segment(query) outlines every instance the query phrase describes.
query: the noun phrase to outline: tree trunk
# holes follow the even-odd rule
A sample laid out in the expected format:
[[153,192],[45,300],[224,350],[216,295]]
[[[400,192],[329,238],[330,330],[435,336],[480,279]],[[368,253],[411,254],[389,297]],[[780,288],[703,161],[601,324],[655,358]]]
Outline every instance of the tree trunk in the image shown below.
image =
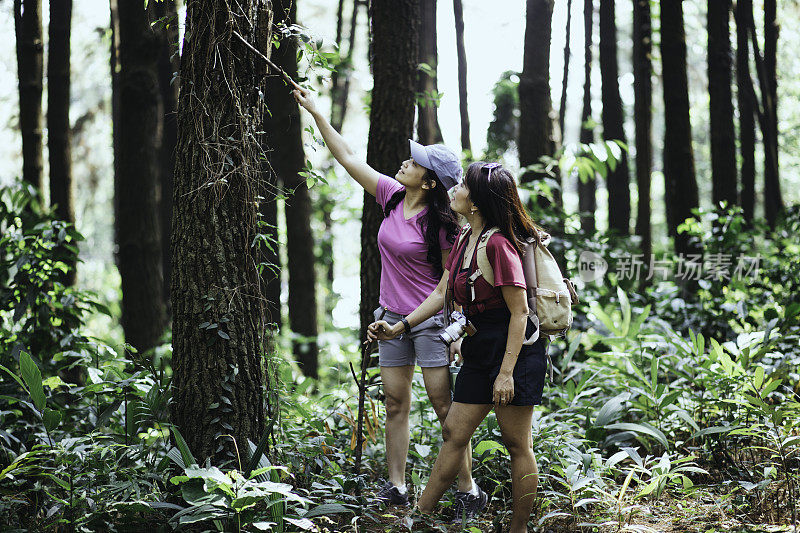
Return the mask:
[[[347,51],[337,68],[332,74],[331,80],[332,82],[331,124],[336,130],[340,132],[346,115],[349,92],[353,68],[353,53],[355,45],[355,40],[359,8],[361,4],[361,0],[353,0],[353,7],[350,22],[347,44]],[[337,19],[337,41],[340,45],[340,55],[342,50],[341,41],[341,19]],[[344,76],[342,81],[342,73]]]
[[[554,4],[553,0],[527,0],[526,11],[526,25],[524,42],[523,68],[519,85],[520,113],[520,128],[518,148],[521,168],[537,164],[541,156],[553,156],[556,149],[553,124],[554,120],[551,102],[549,76],[549,64],[552,14]],[[549,177],[545,172],[531,170],[523,173],[521,181],[527,182]],[[561,205],[560,194],[556,194],[556,204]]]
[[149,9],[153,9],[151,18],[154,23],[154,28],[159,38],[158,71],[159,85],[163,106],[163,119],[162,142],[160,157],[160,172],[159,183],[160,187],[159,204],[161,231],[163,286],[163,294],[164,304],[168,312],[170,307],[171,261],[171,236],[173,175],[175,164],[175,150],[177,139],[177,104],[180,81],[177,75],[180,67],[179,46],[179,21],[176,0],[163,0],[148,2]]
[[724,200],[729,206],[738,205],[736,175],[736,147],[733,118],[733,108],[731,84],[731,73],[732,63],[730,39],[729,16],[731,5],[730,0],[709,0],[707,15],[708,47],[708,67],[710,110],[710,128],[712,175],[712,199],[714,207]]
[[[378,171],[388,175],[394,175],[402,162],[409,156],[408,138],[412,135],[413,130],[419,44],[418,39],[418,21],[420,17],[420,0],[374,0],[370,3],[371,37],[373,55],[371,61],[374,75],[367,157],[367,163]],[[381,268],[377,242],[377,233],[383,217],[380,209],[373,196],[365,192],[361,236],[361,300],[360,304],[361,338],[365,336],[367,325],[373,321],[373,310],[378,306],[379,284]]]
[[696,248],[690,246],[685,233],[677,234],[677,227],[687,218],[692,216],[691,209],[699,206],[698,191],[695,173],[689,109],[688,84],[686,65],[686,46],[683,19],[682,3],[671,0],[661,0],[661,52],[664,72],[670,74],[663,77],[663,90],[665,113],[664,158],[665,197],[669,235],[675,238],[675,249],[677,253],[697,253]]
[[766,129],[763,133],[765,157],[764,199],[766,218],[771,228],[775,227],[779,214],[784,211],[779,175],[779,148],[777,102],[777,44],[779,28],[776,16],[776,0],[764,0],[764,65],[766,86],[765,107]]
[[122,284],[122,325],[127,341],[141,351],[154,347],[159,343],[166,326],[165,308],[163,304],[163,286],[159,216],[157,199],[158,181],[160,177],[160,156],[163,115],[157,68],[159,47],[157,37],[151,28],[143,6],[139,2],[125,2],[118,3],[119,17],[119,52],[118,83],[119,101],[118,125],[113,132],[118,136],[118,165],[115,177],[115,222],[118,266]]
[[[641,239],[641,248],[645,261],[649,261],[652,251],[651,212],[651,176],[653,155],[652,140],[652,67],[651,61],[652,45],[652,22],[650,6],[650,0],[633,0],[633,55],[634,89],[635,100],[634,106],[636,159],[636,176],[638,196],[637,206],[636,233]],[[640,281],[643,288],[648,282],[643,276]]]
[[[592,48],[594,13],[593,0],[584,0],[584,79],[580,139],[581,144],[588,144],[594,142],[594,132],[592,127],[588,127],[588,123],[591,119],[592,112],[591,77],[593,57]],[[579,205],[579,211],[584,214],[581,218],[581,227],[583,232],[590,236],[596,232],[596,178],[592,176],[585,181],[579,179],[578,183]]]
[[458,69],[459,103],[461,128],[461,141],[462,151],[471,155],[470,125],[469,120],[467,96],[467,65],[464,40],[463,6],[461,0],[453,0],[456,36],[457,57]]
[[738,0],[736,6],[736,26],[737,40],[736,63],[737,97],[739,117],[741,168],[741,193],[740,200],[744,217],[750,224],[754,221],[755,201],[755,108],[753,83],[750,71],[750,53],[748,37],[748,26],[753,10],[752,0]]
[[[310,225],[311,203],[305,179],[299,175],[305,165],[305,157],[302,139],[302,127],[298,105],[291,93],[291,89],[279,76],[270,76],[267,80],[267,103],[270,117],[264,121],[271,151],[270,158],[271,165],[286,189],[291,191],[285,204],[288,268],[288,309],[290,326],[293,333],[293,353],[304,375],[316,378],[318,374],[317,319],[314,241]],[[297,78],[297,45],[293,38],[282,40],[279,47],[272,50],[272,60],[293,78]],[[296,23],[296,0],[272,0],[276,16],[275,23],[290,26]]]
[[434,144],[444,142],[438,120],[438,101],[437,65],[438,61],[437,45],[436,0],[420,0],[420,6],[421,18],[419,26],[419,62],[429,65],[430,70],[418,70],[418,89],[419,97],[418,108],[417,136],[420,143],[424,145]]
[[[614,0],[600,0],[599,24],[600,38],[600,62],[602,93],[602,111],[603,137],[606,141],[617,140],[627,143],[624,127],[624,118],[621,98],[619,93],[615,8]],[[627,153],[624,149],[614,171],[609,169],[607,180],[609,229],[617,231],[621,235],[629,235],[631,207]]]
[[[47,118],[49,162],[50,174],[50,204],[56,206],[56,217],[74,225],[75,221],[72,187],[71,154],[71,129],[69,117],[70,103],[70,40],[72,5],[72,0],[50,1],[50,11],[48,59],[48,95]],[[76,272],[76,264],[71,264],[70,269],[63,280],[66,285],[71,286],[75,284]]]
[[564,62],[562,78],[562,86],[559,109],[559,137],[563,143],[564,135],[567,95],[569,67],[570,61],[571,18],[572,0],[567,0],[567,15],[564,52]]
[[174,178],[172,307],[173,311],[173,366],[174,372],[172,418],[201,465],[209,457],[217,463],[234,460],[238,451],[248,450],[247,438],[256,443],[266,428],[269,386],[265,391],[265,312],[252,243],[257,231],[256,221],[263,152],[257,140],[263,106],[259,97],[266,66],[231,33],[235,30],[255,46],[271,41],[271,5],[263,0],[196,0],[188,2],[178,109],[178,137]]
[[43,188],[42,121],[43,62],[43,37],[41,7],[41,0],[14,0],[14,13],[19,85],[19,102],[20,116],[19,121],[22,139],[22,150],[23,162],[22,175],[23,181],[36,187],[41,195]]

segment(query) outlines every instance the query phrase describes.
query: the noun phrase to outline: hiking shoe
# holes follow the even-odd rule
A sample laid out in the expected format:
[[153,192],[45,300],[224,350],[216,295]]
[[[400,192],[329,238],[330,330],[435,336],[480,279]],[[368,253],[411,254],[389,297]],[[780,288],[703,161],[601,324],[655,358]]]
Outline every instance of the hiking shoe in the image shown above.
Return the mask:
[[401,506],[408,505],[409,501],[408,489],[405,493],[401,493],[398,488],[391,483],[387,481],[385,485],[380,489],[376,495],[377,498],[383,501],[388,505],[396,505]]
[[455,492],[453,509],[455,513],[453,523],[460,523],[464,517],[468,520],[478,515],[486,506],[488,502],[488,495],[478,486],[479,493],[477,496],[467,492]]

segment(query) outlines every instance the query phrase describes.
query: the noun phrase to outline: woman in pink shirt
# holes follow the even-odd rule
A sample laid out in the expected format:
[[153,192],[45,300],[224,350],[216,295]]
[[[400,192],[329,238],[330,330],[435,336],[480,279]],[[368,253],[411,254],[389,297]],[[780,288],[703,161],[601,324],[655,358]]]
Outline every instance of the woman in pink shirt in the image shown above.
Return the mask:
[[[456,381],[453,403],[444,424],[444,444],[438,455],[428,483],[418,503],[419,511],[430,513],[452,481],[459,467],[458,458],[467,447],[476,428],[493,408],[511,461],[513,512],[510,533],[525,532],[538,485],[538,470],[532,447],[531,427],[533,406],[541,403],[546,365],[544,337],[529,345],[523,345],[524,339],[535,332],[535,326],[528,318],[526,284],[521,259],[522,243],[532,238],[538,239],[540,231],[523,208],[512,174],[496,163],[477,162],[470,165],[463,182],[453,191],[451,208],[467,218],[469,225],[451,253],[438,286],[420,306],[405,318],[412,329],[442,309],[447,288],[476,329],[474,335],[453,342],[462,357],[463,364]],[[482,275],[472,278],[477,269],[476,247],[489,228],[499,228],[486,240],[486,254],[494,275],[490,285]],[[381,321],[369,325],[370,338],[390,339],[400,333],[400,326]]]
[[[308,92],[295,90],[294,95],[299,104],[311,114],[326,144],[334,157],[367,192],[375,196],[385,215],[378,234],[378,246],[381,258],[380,306],[375,315],[385,307],[387,323],[403,325],[406,316],[419,306],[436,287],[459,229],[446,192],[460,181],[462,170],[457,155],[442,145],[423,146],[410,140],[411,158],[403,162],[393,179],[382,174],[357,158],[341,136],[318,111]],[[449,349],[438,337],[444,324],[441,314],[432,313],[427,320],[393,339],[379,341],[379,363],[386,400],[386,452],[389,480],[378,492],[377,497],[391,504],[405,505],[409,500],[405,482],[405,468],[409,444],[409,419],[412,380],[416,363],[420,366],[427,393],[439,420],[444,422],[451,404]],[[460,456],[456,502],[469,516],[480,494],[471,477],[471,450],[469,446]]]

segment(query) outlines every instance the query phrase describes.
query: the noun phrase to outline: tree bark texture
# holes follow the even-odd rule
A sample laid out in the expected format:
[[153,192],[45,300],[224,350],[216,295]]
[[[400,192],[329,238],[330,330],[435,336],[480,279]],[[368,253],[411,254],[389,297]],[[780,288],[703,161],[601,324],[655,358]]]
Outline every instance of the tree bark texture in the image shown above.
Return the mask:
[[764,0],[764,66],[766,82],[764,97],[767,103],[764,107],[766,120],[766,129],[763,133],[765,157],[764,198],[766,218],[771,228],[775,227],[779,215],[784,209],[779,176],[779,149],[777,101],[777,45],[779,29],[776,10],[776,0]]
[[715,207],[724,200],[729,206],[738,205],[736,157],[736,142],[734,130],[732,92],[731,88],[732,78],[732,58],[729,22],[731,4],[730,0],[709,0],[707,4],[708,62],[709,95],[710,101],[710,128],[712,175],[712,200]]
[[[290,326],[293,333],[293,349],[294,355],[304,375],[316,378],[318,374],[317,316],[314,241],[310,225],[311,203],[305,179],[299,175],[306,164],[302,138],[302,126],[298,105],[291,93],[291,89],[279,76],[268,76],[266,85],[269,116],[265,121],[269,146],[271,150],[269,159],[274,171],[289,192],[285,205],[288,269],[288,310]],[[297,79],[297,44],[292,38],[282,40],[280,46],[272,50],[272,60],[293,78]],[[290,26],[296,23],[296,0],[274,0],[275,23]]]
[[[650,0],[633,0],[633,44],[634,106],[636,159],[636,177],[638,196],[637,206],[636,233],[641,239],[641,250],[647,262],[652,253],[651,208],[651,177],[653,157],[652,136],[652,22],[650,6]],[[643,277],[640,281],[644,286],[648,281]]]
[[[594,142],[594,130],[586,124],[591,120],[592,114],[591,79],[593,56],[592,49],[594,14],[593,0],[584,0],[584,79],[580,139],[581,144],[588,144]],[[593,235],[596,230],[596,178],[592,176],[585,181],[578,179],[579,211],[584,214],[581,218],[581,230],[588,235]]]
[[745,219],[749,222],[754,221],[755,200],[755,107],[753,82],[750,70],[749,21],[752,17],[752,0],[738,0],[736,6],[736,31],[737,39],[736,62],[737,100],[739,115],[739,126],[741,169],[741,190],[740,201]]
[[[50,182],[50,204],[56,206],[56,217],[74,225],[75,220],[72,190],[71,149],[71,128],[69,116],[70,106],[70,40],[72,5],[72,0],[51,0],[50,5],[48,60],[48,96],[47,117]],[[65,285],[74,286],[76,275],[76,264],[72,264],[69,272],[64,279]]]
[[[370,4],[373,82],[367,157],[367,163],[381,173],[393,176],[401,164],[409,155],[408,139],[413,133],[419,45],[417,27],[420,16],[420,0],[373,0]],[[361,235],[361,300],[360,304],[361,338],[365,336],[367,325],[373,321],[373,311],[378,305],[381,266],[377,243],[377,233],[383,217],[375,198],[365,191]]]
[[151,27],[142,4],[124,1],[118,3],[119,19],[118,125],[113,132],[118,138],[118,165],[115,177],[115,223],[118,267],[122,286],[122,315],[121,322],[127,341],[139,350],[146,350],[158,344],[166,327],[161,256],[161,240],[157,194],[160,175],[160,156],[163,115],[157,68],[159,46],[157,37]]
[[[521,168],[538,163],[541,156],[553,156],[556,149],[553,124],[554,116],[551,101],[549,77],[549,64],[552,14],[554,4],[553,0],[527,0],[526,9],[526,26],[524,40],[523,67],[519,85],[520,115],[520,128],[518,148]],[[540,172],[528,171],[523,174],[522,181],[531,181],[544,178],[546,174]],[[560,194],[555,202],[560,205]]]
[[424,145],[434,144],[443,142],[442,134],[438,121],[438,99],[437,66],[438,61],[437,44],[437,25],[436,18],[437,0],[419,0],[421,17],[419,27],[419,62],[427,64],[431,70],[418,70],[418,107],[417,136],[420,143]]
[[[614,0],[600,0],[599,21],[600,43],[600,62],[602,93],[602,112],[603,136],[606,141],[617,140],[627,143],[624,127],[624,117],[618,79],[617,40]],[[627,152],[622,150],[621,157],[614,170],[609,169],[607,178],[609,229],[617,231],[621,235],[629,235],[631,207]]]
[[683,19],[682,3],[671,0],[661,0],[661,52],[664,72],[670,74],[663,77],[663,90],[665,114],[664,155],[665,200],[669,235],[675,238],[675,248],[677,253],[696,253],[695,249],[690,246],[685,233],[677,234],[677,227],[687,218],[692,216],[691,209],[699,206],[698,191],[695,173],[689,109],[688,84],[686,65],[686,46]]
[[21,132],[23,161],[22,174],[23,181],[35,186],[41,195],[43,186],[42,122],[43,61],[43,40],[41,0],[14,0],[14,12],[19,89],[20,128]]
[[572,0],[567,0],[567,15],[564,52],[564,62],[562,78],[562,85],[559,109],[559,116],[558,120],[559,128],[559,137],[563,143],[564,135],[568,83],[570,57],[571,21]]
[[231,436],[235,439],[239,451],[247,449],[247,439],[256,442],[262,435],[267,422],[264,362],[265,344],[265,312],[253,244],[255,237],[263,152],[255,135],[261,126],[262,105],[259,95],[266,66],[231,33],[236,31],[255,46],[271,42],[272,6],[263,0],[189,0],[181,66],[173,214],[173,273],[172,280],[174,397],[171,415],[199,462],[212,457],[217,464],[236,458]]
[[453,0],[454,16],[455,21],[458,73],[459,98],[461,143],[463,152],[471,153],[470,127],[468,110],[467,89],[467,64],[464,40],[464,32],[463,9],[462,0]]
[[149,1],[148,8],[152,10],[151,17],[159,42],[158,67],[159,86],[163,107],[162,145],[160,155],[159,204],[161,232],[163,287],[163,297],[168,313],[170,308],[171,260],[171,239],[173,176],[175,164],[175,151],[177,139],[177,104],[180,81],[177,75],[180,67],[179,44],[179,21],[176,0]]

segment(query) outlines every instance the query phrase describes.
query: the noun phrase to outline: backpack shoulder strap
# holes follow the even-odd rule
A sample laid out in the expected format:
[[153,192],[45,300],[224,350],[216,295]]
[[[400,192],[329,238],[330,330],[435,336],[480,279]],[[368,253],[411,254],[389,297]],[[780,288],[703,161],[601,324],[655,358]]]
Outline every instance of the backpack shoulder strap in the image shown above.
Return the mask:
[[494,286],[494,276],[493,269],[487,255],[486,248],[489,238],[494,234],[500,231],[498,227],[492,227],[485,231],[482,236],[476,247],[478,272],[483,276],[486,281],[490,286]]

